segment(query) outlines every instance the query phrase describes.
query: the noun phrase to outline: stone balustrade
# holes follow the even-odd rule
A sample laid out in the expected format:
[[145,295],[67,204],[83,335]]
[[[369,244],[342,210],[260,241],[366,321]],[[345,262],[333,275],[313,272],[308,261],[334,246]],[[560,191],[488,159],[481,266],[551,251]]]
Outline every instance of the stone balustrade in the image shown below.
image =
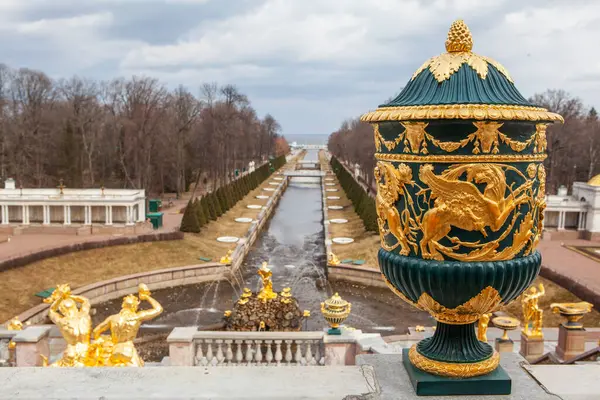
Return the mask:
[[325,364],[324,340],[324,332],[241,332],[219,331],[197,331],[195,327],[189,328],[174,328],[168,338],[170,358],[170,365],[185,366],[272,366],[319,366]]
[[397,348],[387,345],[379,334],[368,333],[343,327],[341,335],[328,335],[323,331],[279,332],[200,331],[195,327],[178,327],[173,330],[167,339],[169,346],[169,357],[171,366],[293,366],[354,365],[356,355],[370,353],[388,354],[399,352]]

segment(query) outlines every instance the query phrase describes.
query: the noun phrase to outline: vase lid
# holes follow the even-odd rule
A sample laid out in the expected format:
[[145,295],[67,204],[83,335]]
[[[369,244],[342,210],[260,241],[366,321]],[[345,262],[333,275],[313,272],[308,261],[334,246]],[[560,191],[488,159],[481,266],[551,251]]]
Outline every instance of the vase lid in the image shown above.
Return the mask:
[[329,308],[338,308],[345,307],[348,303],[347,301],[341,298],[337,292],[336,293],[324,302],[328,309]]
[[473,40],[470,30],[462,20],[457,20],[451,25],[445,44],[446,52],[431,58],[419,67],[399,95],[388,103],[381,104],[377,110],[363,115],[360,120],[367,122],[402,120],[452,119],[547,121],[545,122],[563,121],[561,116],[534,105],[524,98],[515,86],[507,70],[495,60],[472,52]]

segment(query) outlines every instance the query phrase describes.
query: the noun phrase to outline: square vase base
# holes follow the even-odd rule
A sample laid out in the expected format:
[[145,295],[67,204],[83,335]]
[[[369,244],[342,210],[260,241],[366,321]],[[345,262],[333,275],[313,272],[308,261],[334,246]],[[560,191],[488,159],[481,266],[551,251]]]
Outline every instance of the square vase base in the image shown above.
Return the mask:
[[409,358],[409,349],[405,348],[403,351],[403,363],[416,394],[420,396],[447,395],[507,395],[511,393],[511,379],[500,365],[492,372],[485,375],[463,379],[439,376],[427,373],[413,366]]

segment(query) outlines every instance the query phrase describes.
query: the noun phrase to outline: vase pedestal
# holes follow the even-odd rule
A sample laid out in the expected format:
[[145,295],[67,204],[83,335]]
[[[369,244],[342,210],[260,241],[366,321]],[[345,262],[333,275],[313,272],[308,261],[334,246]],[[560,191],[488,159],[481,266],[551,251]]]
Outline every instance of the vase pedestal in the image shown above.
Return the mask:
[[529,362],[530,362],[540,357],[544,354],[544,339],[539,337],[530,337],[522,333],[521,332],[520,355],[522,356]]
[[565,361],[567,361],[577,356],[585,351],[585,345],[586,333],[585,329],[567,329],[562,323],[559,327],[558,344],[555,351],[558,356]]
[[509,339],[505,340],[507,339],[496,338],[495,341],[495,350],[500,353],[506,352],[508,353],[512,353],[514,349],[514,344],[513,340]]
[[511,379],[500,365],[493,371],[485,375],[468,378],[454,378],[435,375],[425,372],[417,368],[410,362],[409,355],[409,349],[403,349],[403,363],[415,392],[418,396],[463,395],[506,395],[511,393]]

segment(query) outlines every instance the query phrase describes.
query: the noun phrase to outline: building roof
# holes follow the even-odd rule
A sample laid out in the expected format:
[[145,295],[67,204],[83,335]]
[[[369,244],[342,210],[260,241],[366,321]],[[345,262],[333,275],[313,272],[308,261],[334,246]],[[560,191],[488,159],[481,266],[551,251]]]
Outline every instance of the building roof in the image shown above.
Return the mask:
[[547,121],[563,121],[561,116],[535,106],[522,96],[515,86],[508,72],[501,64],[490,58],[472,52],[473,40],[468,27],[461,19],[452,24],[445,44],[447,52],[429,59],[417,70],[398,96],[388,103],[380,105],[377,110],[363,115],[361,119],[368,122],[392,120],[453,119],[477,119]]
[[589,185],[596,186],[600,186],[600,174],[593,177],[587,182]]

